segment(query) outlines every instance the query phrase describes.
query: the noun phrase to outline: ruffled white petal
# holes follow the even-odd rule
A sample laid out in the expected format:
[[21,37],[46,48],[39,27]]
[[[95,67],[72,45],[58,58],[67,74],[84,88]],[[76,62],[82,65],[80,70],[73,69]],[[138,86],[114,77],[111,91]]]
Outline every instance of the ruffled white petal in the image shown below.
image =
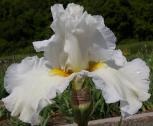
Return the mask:
[[142,105],[142,101],[146,101],[150,96],[149,92],[148,94],[149,84],[149,69],[146,65],[145,62],[140,59],[136,59],[132,61],[124,65],[125,66],[117,70],[110,67],[106,65],[104,67],[93,72],[93,74],[95,74],[102,79],[101,81],[97,79],[93,78],[93,82],[94,81],[97,88],[102,90],[103,95],[105,99],[106,103],[113,103],[119,101],[120,101],[120,105],[122,116],[132,115],[138,111]]
[[64,52],[63,43],[61,43],[62,38],[58,38],[60,37],[55,35],[53,42],[49,43],[49,44],[45,49],[44,53],[44,57],[47,59],[49,65],[54,68],[60,68],[64,69],[66,60],[67,60],[67,54]]
[[113,52],[115,51],[111,50],[102,48],[95,44],[94,44],[92,48],[89,48],[89,55],[90,61],[94,61],[97,62],[101,61],[106,62],[110,60],[112,60]]
[[12,116],[19,116],[19,119],[25,122],[30,123],[34,125],[40,123],[40,119],[39,112],[47,105],[51,103],[51,99],[55,98],[57,92],[62,93],[67,87],[72,79],[71,77],[62,77],[53,75],[49,75],[49,71],[50,69],[46,66],[46,62],[43,57],[40,59],[36,57],[29,57],[25,59],[19,64],[15,64],[10,66],[7,71],[6,73],[5,80],[5,85],[4,85],[6,89],[10,94],[9,96],[3,99],[2,99],[6,107],[11,113]]
[[[72,16],[70,17],[75,17],[76,18],[82,16],[84,8],[82,6],[72,3],[68,4],[68,5],[66,9],[66,13],[70,15]],[[77,18],[77,20],[78,20],[78,19]]]
[[122,50],[114,50],[106,49],[102,48],[95,44],[94,45],[93,47],[89,49],[89,57],[91,61],[100,62],[100,61],[108,63],[111,67],[116,68],[124,66],[127,62],[126,57],[124,57],[121,51]]
[[54,20],[51,25],[52,30],[57,34],[61,34],[60,35],[62,38],[64,36],[63,32],[65,31],[65,24],[64,26],[65,22],[65,15],[64,17],[65,13],[64,15],[65,11],[63,7],[63,5],[59,4],[55,4],[55,5],[51,7],[52,17],[53,15],[53,20]]
[[48,45],[48,44],[54,40],[54,34],[50,39],[41,41],[37,41],[33,42],[34,50],[35,48],[36,52],[45,51],[45,49]]
[[116,76],[117,72],[116,70],[111,68],[106,65],[104,67],[93,72],[95,74],[99,77],[101,78],[101,80],[97,82],[97,81],[94,77],[93,80],[97,88],[102,90],[103,97],[105,98],[106,103],[113,103],[119,101],[121,96],[120,94],[122,93],[118,91],[120,91],[120,84],[119,80]]
[[89,27],[92,32],[91,31],[92,35],[92,39],[93,37],[92,41],[97,44],[102,48],[107,49],[113,49],[111,50],[115,49],[116,46],[115,41],[116,43],[116,38],[114,34],[110,29],[105,26],[103,17],[98,15],[94,16],[88,15],[86,19],[86,21],[88,20],[90,20],[90,24],[89,21],[88,22],[87,24],[89,25],[86,27]]
[[115,63],[117,66],[122,66],[126,64],[127,62],[126,58],[124,57],[121,51],[122,50],[114,50],[113,52],[112,59]]
[[128,63],[123,66],[125,67],[120,68],[120,70],[119,71],[124,75],[131,80],[138,89],[142,90],[141,95],[139,98],[143,100],[143,101],[146,100],[145,95],[142,93],[147,93],[149,89],[149,82],[150,84],[149,77],[150,70],[149,68],[144,61],[138,58],[136,59],[132,60],[134,61],[128,62]]
[[[150,71],[148,67],[145,62],[140,59],[136,59],[132,61],[127,63],[124,67],[120,68],[120,73],[128,79],[131,80],[131,85],[129,85],[129,89],[132,88],[130,89],[136,92],[134,92],[137,97],[136,98],[131,96],[130,98],[130,94],[131,95],[129,92],[129,97],[126,98],[128,99],[124,101],[124,100],[120,102],[121,112],[123,116],[128,116],[129,114],[131,115],[137,112],[140,107],[141,109],[142,103],[142,101],[147,101],[150,96],[150,94],[148,94],[149,86],[149,73]],[[125,106],[125,101],[127,101],[127,103]]]
[[[103,17],[101,16],[95,15],[97,16],[92,16],[86,12],[83,11],[83,7],[79,5],[71,3],[72,4],[68,4],[67,8],[65,10],[61,4],[56,4],[50,8],[52,12],[53,17],[53,21],[51,25],[51,27],[55,33],[55,37],[59,39],[54,39],[55,44],[48,44],[44,51],[45,53],[45,58],[49,61],[50,65],[54,64],[53,66],[60,66],[65,67],[69,66],[71,70],[78,71],[75,69],[87,69],[88,67],[88,63],[89,61],[97,59],[97,56],[93,55],[95,54],[101,50],[103,50],[104,53],[100,53],[97,55],[100,55],[101,59],[100,60],[106,61],[108,56],[110,58],[109,53],[113,51],[114,50],[116,46],[115,44],[116,40],[115,36],[111,30],[105,26]],[[99,48],[99,50],[95,52],[95,46]],[[55,64],[53,60],[51,59],[57,59]],[[108,54],[108,55],[104,56],[104,54]],[[61,46],[56,46],[57,44]],[[61,57],[65,57],[61,59]],[[53,57],[55,58],[50,58]],[[79,66],[80,68],[77,67]]]
[[51,6],[51,10],[52,14],[54,20],[59,17],[63,12],[64,14],[64,9],[62,4],[56,4],[53,6]]

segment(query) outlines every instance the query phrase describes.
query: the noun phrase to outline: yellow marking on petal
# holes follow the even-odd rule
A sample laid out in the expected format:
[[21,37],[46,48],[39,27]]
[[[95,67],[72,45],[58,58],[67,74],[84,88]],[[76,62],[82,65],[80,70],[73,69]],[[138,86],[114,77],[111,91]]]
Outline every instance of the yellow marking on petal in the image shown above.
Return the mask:
[[[50,70],[49,73],[51,75],[56,75],[64,77],[67,77],[73,73],[75,71],[69,70],[66,71],[58,68],[54,68]],[[97,62],[89,62],[89,68],[85,70],[87,70],[91,72],[101,68],[105,66],[106,64],[101,62],[95,63]],[[80,69],[79,71],[81,71]],[[75,72],[77,72],[76,70]]]
[[66,77],[70,75],[72,73],[65,72],[64,70],[56,68],[52,69],[48,72],[50,73],[48,74],[55,75]]
[[106,64],[101,62],[97,63],[91,62],[89,65],[89,71],[94,71],[105,66]]

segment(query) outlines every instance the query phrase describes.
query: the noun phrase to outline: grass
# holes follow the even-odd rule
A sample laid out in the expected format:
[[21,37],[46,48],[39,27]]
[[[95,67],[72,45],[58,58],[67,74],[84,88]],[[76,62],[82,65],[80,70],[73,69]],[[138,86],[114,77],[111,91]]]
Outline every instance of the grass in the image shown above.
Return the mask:
[[[139,112],[153,111],[153,42],[141,42],[143,43],[137,42],[139,43],[134,42],[130,42],[130,45],[127,40],[126,44],[122,45],[118,45],[117,49],[118,48],[121,49],[126,57],[127,57],[129,61],[135,58],[139,57],[146,61],[146,62],[150,68],[151,72],[150,77],[151,82],[150,85],[150,91],[151,95],[150,99],[146,102],[144,102],[143,106],[140,110]],[[49,122],[51,124],[55,124],[70,123],[74,121],[73,116],[71,105],[70,97],[70,93],[68,89],[64,92],[65,93],[59,95],[53,100],[57,101],[53,104],[48,106],[42,110],[40,114],[42,115],[43,119],[42,124],[41,122],[40,126],[47,126]],[[92,88],[92,89],[94,101],[93,113],[90,117],[91,120],[115,116],[120,116],[119,103],[111,104],[107,105],[104,100],[103,96],[102,96],[100,91],[95,89],[95,87]],[[11,63],[18,62],[27,55],[17,55],[15,56],[2,57],[1,56],[0,61],[3,61],[3,63],[0,63],[0,98],[4,97],[8,95],[4,89],[3,84],[3,82],[4,74],[7,68]],[[13,126],[28,126],[28,124],[26,124],[20,121],[16,118],[10,117],[10,114],[5,108],[1,107],[0,110],[0,120],[4,119],[5,123],[3,124],[0,123],[0,125],[5,126]]]

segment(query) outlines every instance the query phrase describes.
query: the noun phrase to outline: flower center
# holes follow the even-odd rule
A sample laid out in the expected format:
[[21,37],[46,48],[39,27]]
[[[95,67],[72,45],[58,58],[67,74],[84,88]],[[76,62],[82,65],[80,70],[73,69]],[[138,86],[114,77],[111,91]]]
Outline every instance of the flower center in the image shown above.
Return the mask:
[[[54,68],[50,70],[49,73],[51,75],[56,75],[60,76],[67,77],[73,73],[75,72],[71,70],[65,70],[58,68]],[[99,63],[93,62],[89,62],[89,66],[87,70],[86,68],[86,70],[91,72],[104,67],[106,64],[105,63],[97,62]]]

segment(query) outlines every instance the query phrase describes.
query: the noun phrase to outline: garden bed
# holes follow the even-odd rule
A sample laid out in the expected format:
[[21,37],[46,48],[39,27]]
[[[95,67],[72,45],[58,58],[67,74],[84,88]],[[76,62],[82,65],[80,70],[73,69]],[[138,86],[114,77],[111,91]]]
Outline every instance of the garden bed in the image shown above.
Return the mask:
[[[128,117],[125,119],[123,119],[122,126],[153,126],[153,112],[147,112],[149,113],[144,113],[138,114]],[[114,118],[109,118],[96,120],[92,121],[89,122],[89,126],[118,126],[118,125],[120,121],[120,117],[112,117]],[[75,124],[70,124],[68,125],[62,125],[65,126],[78,126]]]

